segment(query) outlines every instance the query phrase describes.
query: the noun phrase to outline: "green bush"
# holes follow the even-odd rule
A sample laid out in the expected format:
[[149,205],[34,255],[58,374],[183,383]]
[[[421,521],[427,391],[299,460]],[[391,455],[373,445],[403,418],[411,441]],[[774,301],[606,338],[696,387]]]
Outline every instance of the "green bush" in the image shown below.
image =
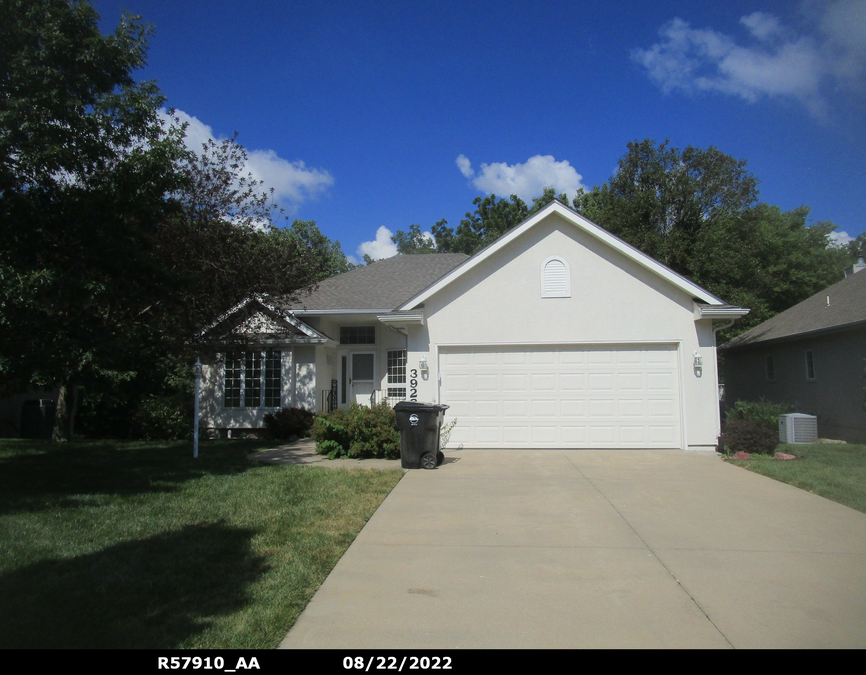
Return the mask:
[[290,439],[306,436],[313,425],[315,416],[311,411],[301,408],[283,408],[275,413],[269,413],[264,416],[264,422],[268,435],[275,439]]
[[734,404],[726,413],[726,423],[736,420],[749,420],[758,421],[775,430],[778,430],[778,417],[786,413],[790,410],[788,405],[771,402],[764,399],[756,401],[737,400]]
[[173,440],[190,438],[193,432],[193,413],[189,398],[181,398],[175,392],[165,395],[144,395],[133,413],[130,422],[130,429],[132,437],[148,440]]
[[396,424],[396,416],[392,408],[384,401],[369,408],[352,403],[348,410],[337,410],[325,415],[318,416],[313,425],[313,436],[317,443],[317,452],[332,458],[344,456],[358,458],[380,458],[395,459],[400,457],[400,434]]
[[718,441],[722,450],[729,453],[742,452],[757,454],[772,454],[779,443],[778,429],[769,427],[763,420],[745,419],[733,419],[726,423],[725,430]]

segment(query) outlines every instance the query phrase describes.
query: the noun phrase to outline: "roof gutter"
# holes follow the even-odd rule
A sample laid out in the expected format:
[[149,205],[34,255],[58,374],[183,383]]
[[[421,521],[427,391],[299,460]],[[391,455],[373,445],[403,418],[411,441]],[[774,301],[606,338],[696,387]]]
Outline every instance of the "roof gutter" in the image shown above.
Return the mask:
[[724,320],[733,321],[747,315],[751,309],[728,305],[707,305],[696,303],[695,312],[695,319],[703,319]]

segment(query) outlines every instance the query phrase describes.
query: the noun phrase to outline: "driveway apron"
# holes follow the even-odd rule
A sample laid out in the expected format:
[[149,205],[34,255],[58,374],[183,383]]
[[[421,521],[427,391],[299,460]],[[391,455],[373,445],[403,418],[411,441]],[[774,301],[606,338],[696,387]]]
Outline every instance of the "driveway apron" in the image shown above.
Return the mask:
[[476,450],[449,453],[446,463],[434,471],[409,471],[365,526],[281,644],[281,648],[404,649],[513,648],[793,648],[866,647],[866,514],[723,462],[712,454],[671,451]]

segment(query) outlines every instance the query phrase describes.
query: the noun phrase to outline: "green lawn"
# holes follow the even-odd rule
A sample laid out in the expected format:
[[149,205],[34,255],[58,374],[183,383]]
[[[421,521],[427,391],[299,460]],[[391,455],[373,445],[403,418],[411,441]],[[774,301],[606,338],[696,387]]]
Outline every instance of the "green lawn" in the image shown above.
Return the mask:
[[275,648],[364,524],[401,477],[403,472],[261,465],[245,459],[247,454],[268,444],[258,440],[202,443],[199,459],[193,460],[190,443],[79,442],[59,445],[30,441],[0,440],[0,647],[57,648]]
[[808,445],[779,445],[777,451],[796,455],[800,459],[792,461],[780,461],[768,456],[753,455],[750,461],[730,461],[733,464],[809,491],[866,513],[866,445],[846,444],[812,444]]

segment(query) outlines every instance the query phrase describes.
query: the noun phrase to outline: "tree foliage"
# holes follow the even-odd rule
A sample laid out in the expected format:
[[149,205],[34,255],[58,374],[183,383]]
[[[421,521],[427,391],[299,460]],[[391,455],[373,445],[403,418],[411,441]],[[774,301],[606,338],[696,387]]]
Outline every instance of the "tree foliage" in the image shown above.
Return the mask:
[[314,280],[314,265],[306,242],[271,225],[280,210],[243,169],[246,154],[234,139],[209,143],[196,154],[185,149],[183,127],[165,124],[159,112],[163,99],[153,82],[135,82],[134,72],[144,64],[149,28],[137,17],[125,16],[114,34],[103,37],[97,28],[97,14],[88,3],[62,0],[3,0],[0,4],[0,298],[0,388],[20,391],[33,384],[59,387],[57,436],[70,435],[74,390],[83,386],[96,402],[104,392],[114,393],[103,400],[124,401],[131,420],[135,402],[150,400],[157,412],[164,404],[154,396],[170,397],[184,380],[173,375],[187,367],[189,338],[213,317],[252,292],[289,294]]
[[292,235],[307,248],[313,260],[315,273],[314,280],[321,281],[328,278],[354,269],[355,265],[349,262],[342,249],[339,241],[332,241],[319,230],[315,221],[307,221],[295,220],[291,226]]
[[411,254],[417,254],[436,253],[437,249],[435,241],[421,231],[421,227],[416,224],[411,224],[408,232],[404,231],[399,231],[392,236],[391,240],[397,247],[398,254],[408,255]]
[[607,183],[574,199],[574,206],[591,220],[677,271],[689,269],[693,247],[701,232],[737,218],[758,202],[757,179],[746,169],[746,160],[737,160],[712,147],[706,150],[689,146],[683,151],[669,146],[668,140],[659,145],[650,140],[628,143],[628,152],[619,161],[617,172]]
[[448,227],[446,219],[440,220],[431,229],[434,238],[435,246],[421,250],[415,243],[420,235],[420,226],[412,225],[408,233],[400,231],[391,239],[396,243],[407,242],[406,250],[401,252],[411,253],[436,251],[443,253],[463,252],[470,256],[485,247],[555,199],[566,202],[567,198],[565,194],[557,195],[553,188],[546,188],[541,196],[534,199],[531,207],[514,194],[508,199],[499,198],[494,194],[474,199],[473,204],[476,208],[474,212],[467,212],[456,229]]

